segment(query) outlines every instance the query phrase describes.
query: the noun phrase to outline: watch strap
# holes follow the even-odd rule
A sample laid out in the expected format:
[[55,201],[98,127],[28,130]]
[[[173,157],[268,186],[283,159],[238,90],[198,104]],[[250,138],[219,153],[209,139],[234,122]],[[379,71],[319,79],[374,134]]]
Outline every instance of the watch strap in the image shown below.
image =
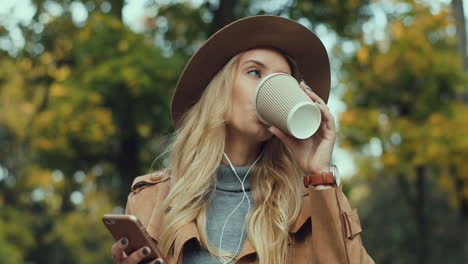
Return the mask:
[[334,177],[333,172],[324,172],[320,173],[312,174],[304,176],[304,185],[305,187],[320,185],[336,185],[336,182]]

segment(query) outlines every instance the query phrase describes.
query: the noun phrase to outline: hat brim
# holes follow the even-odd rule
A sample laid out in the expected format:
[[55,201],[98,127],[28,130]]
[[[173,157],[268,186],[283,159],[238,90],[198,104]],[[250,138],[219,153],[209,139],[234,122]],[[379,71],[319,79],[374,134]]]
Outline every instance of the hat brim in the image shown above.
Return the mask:
[[[174,127],[178,128],[178,123],[183,114],[187,111],[198,101],[206,87],[217,72],[234,56],[243,51],[262,46],[270,46],[281,50],[294,59],[302,75],[303,80],[311,87],[314,92],[326,102],[328,101],[330,86],[330,66],[327,52],[323,44],[317,36],[307,28],[293,20],[277,16],[264,15],[241,18],[227,25],[212,35],[193,55],[187,64],[178,81],[171,101],[171,116]],[[301,76],[294,76],[300,82]]]

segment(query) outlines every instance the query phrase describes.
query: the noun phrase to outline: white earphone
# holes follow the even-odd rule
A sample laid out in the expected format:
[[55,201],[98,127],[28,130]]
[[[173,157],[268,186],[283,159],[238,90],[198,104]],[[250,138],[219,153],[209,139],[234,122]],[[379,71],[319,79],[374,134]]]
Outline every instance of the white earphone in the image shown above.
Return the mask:
[[[241,184],[242,192],[243,190],[243,195],[242,199],[238,205],[231,212],[226,219],[223,225],[223,227],[221,233],[219,244],[219,250],[222,250],[222,240],[224,232],[224,230],[229,219],[232,215],[242,204],[245,198],[247,198],[248,202],[248,212],[249,212],[251,208],[250,203],[250,199],[247,194],[245,190],[244,182],[253,166],[255,165],[262,155],[264,153],[262,152],[255,161],[250,167],[242,180],[240,178],[235,170],[234,166],[233,165],[228,157],[226,153],[224,153],[224,155],[230,166],[232,170],[238,179]],[[241,236],[235,253],[233,257],[226,261],[224,259],[220,259],[221,263],[226,264],[232,261],[237,254],[238,254],[242,240],[245,228],[245,222],[244,224],[241,232]]]

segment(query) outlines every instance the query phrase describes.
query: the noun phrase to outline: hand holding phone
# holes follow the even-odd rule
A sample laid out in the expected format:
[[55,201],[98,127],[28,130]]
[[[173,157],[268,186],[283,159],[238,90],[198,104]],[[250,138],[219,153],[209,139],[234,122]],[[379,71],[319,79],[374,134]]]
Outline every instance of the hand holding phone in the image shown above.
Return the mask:
[[158,248],[156,243],[149,235],[139,220],[134,215],[104,215],[103,221],[107,228],[111,233],[117,242],[112,245],[112,257],[115,263],[119,263],[131,264],[136,263],[157,263],[161,264],[166,263],[163,258],[161,253]]

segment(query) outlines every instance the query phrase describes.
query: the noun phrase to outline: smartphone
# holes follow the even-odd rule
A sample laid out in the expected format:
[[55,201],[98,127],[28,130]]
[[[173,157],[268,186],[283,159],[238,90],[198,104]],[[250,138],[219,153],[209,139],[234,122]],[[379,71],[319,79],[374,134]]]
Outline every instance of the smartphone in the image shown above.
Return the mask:
[[111,214],[105,214],[102,219],[105,225],[112,235],[116,241],[124,237],[128,238],[129,244],[125,250],[125,254],[129,255],[135,251],[145,246],[149,247],[151,251],[149,255],[138,263],[142,264],[154,261],[159,258],[162,263],[166,263],[163,258],[161,253],[157,246],[156,241],[151,238],[142,224],[135,215]]

